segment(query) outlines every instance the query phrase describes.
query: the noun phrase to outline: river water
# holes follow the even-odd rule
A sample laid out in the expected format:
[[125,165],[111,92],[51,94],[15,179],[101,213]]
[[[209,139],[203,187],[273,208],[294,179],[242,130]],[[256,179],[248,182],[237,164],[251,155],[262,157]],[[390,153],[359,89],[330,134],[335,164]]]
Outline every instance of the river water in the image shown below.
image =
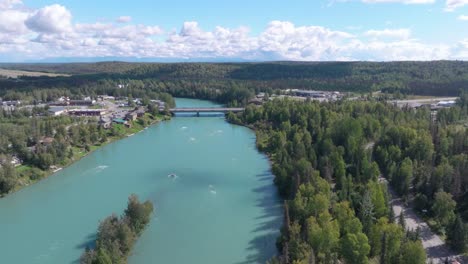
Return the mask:
[[[261,263],[276,253],[275,242],[282,220],[281,205],[274,186],[267,158],[255,150],[255,134],[246,128],[229,124],[221,117],[188,117],[178,116],[167,122],[163,122],[133,136],[103,147],[67,168],[44,180],[0,200],[0,263],[77,263],[84,248],[92,243],[100,220],[113,213],[120,215],[126,206],[128,196],[134,192],[143,200],[150,199],[155,204],[155,212],[149,225],[138,241],[129,260],[129,264],[158,263],[186,264]],[[206,101],[183,99],[176,99],[177,107],[211,107],[217,105]]]

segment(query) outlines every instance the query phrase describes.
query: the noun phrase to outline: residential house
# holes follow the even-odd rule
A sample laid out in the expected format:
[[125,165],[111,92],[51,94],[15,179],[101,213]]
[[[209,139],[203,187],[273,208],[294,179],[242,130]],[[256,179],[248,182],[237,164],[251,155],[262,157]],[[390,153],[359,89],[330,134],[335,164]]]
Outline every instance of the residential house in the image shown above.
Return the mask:
[[129,112],[125,117],[126,120],[130,121],[134,121],[136,120],[138,116],[136,112]]
[[250,100],[249,99],[248,104],[261,105],[263,104],[263,100],[260,98],[254,98]]
[[135,111],[137,115],[137,117],[143,117],[146,111],[145,111],[144,107],[139,107],[139,108],[135,110]]

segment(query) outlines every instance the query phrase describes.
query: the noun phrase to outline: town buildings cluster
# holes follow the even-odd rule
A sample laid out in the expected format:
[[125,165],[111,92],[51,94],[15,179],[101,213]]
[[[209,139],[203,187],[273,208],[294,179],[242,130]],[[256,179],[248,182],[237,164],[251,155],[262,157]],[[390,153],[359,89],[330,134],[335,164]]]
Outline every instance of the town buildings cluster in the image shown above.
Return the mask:
[[[105,95],[99,95],[95,101],[88,97],[84,98],[81,100],[71,100],[67,97],[62,97],[54,102],[48,103],[49,108],[48,112],[52,115],[56,116],[65,115],[85,117],[95,117],[99,118],[99,123],[105,128],[110,128],[113,123],[123,124],[130,126],[130,121],[133,121],[145,114],[146,110],[140,98],[136,98],[131,101],[126,97],[117,98],[113,96]],[[150,103],[156,105],[159,111],[163,112],[166,107],[165,101],[155,100],[150,100]]]
[[288,98],[289,99],[302,101],[309,100],[314,100],[322,102],[329,101],[335,101],[343,98],[345,96],[341,93],[336,91],[322,91],[306,90],[292,89],[288,89],[283,91],[280,95],[275,94],[269,95],[263,92],[258,93],[257,95],[248,102],[249,104],[260,105],[269,100],[273,100],[277,98],[280,99]]

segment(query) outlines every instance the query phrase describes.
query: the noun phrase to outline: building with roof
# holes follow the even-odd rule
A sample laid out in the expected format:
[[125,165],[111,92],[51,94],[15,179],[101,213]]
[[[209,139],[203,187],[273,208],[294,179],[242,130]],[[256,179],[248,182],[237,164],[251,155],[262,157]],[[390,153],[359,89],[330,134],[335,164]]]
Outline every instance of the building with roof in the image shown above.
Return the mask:
[[438,106],[445,107],[452,107],[456,105],[456,101],[452,100],[450,101],[441,101],[438,103],[437,104]]
[[124,123],[128,122],[123,119],[119,118],[115,118],[111,121],[118,124],[126,124]]
[[254,98],[248,101],[248,104],[261,105],[263,104],[263,99],[261,98],[255,97],[257,98]]
[[13,100],[9,101],[2,101],[2,105],[5,106],[17,106],[21,104],[21,101],[17,100]]
[[68,114],[74,116],[101,116],[105,114],[107,110],[103,109],[71,109],[73,110],[68,110]]
[[66,113],[67,109],[64,107],[59,106],[57,107],[50,107],[48,110],[49,114],[53,115],[54,116],[59,116],[65,113]]
[[136,112],[130,112],[126,114],[125,119],[130,121],[134,121],[136,120],[138,116]]

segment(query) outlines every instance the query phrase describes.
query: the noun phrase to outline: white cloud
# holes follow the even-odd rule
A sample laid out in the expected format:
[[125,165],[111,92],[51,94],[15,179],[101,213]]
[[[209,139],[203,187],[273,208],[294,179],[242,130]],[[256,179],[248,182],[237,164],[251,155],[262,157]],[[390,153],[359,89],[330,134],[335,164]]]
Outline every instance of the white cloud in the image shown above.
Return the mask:
[[162,29],[157,26],[131,25],[132,26],[116,27],[111,27],[100,31],[96,31],[96,36],[102,38],[108,38],[129,39],[136,39],[140,37],[147,37],[161,34],[163,32]]
[[468,0],[446,0],[446,6],[445,11],[451,12],[452,11],[465,5],[468,5]]
[[462,15],[458,16],[458,19],[464,21],[468,21],[468,15]]
[[25,34],[28,30],[25,25],[25,21],[29,15],[28,11],[22,8],[22,0],[0,0],[0,33],[5,33],[0,41],[0,43],[5,43],[6,38],[7,38],[5,34],[9,34],[8,37],[11,38],[10,42],[14,42],[16,38],[20,38],[20,34]]
[[[403,28],[399,29],[366,30],[362,28],[347,28],[348,32],[315,25],[296,25],[287,21],[273,21],[267,24],[263,32],[253,35],[247,27],[229,28],[218,26],[210,30],[205,30],[195,21],[184,22],[179,31],[166,32],[158,26],[138,24],[102,23],[76,24],[72,23],[72,13],[62,5],[53,5],[34,10],[26,7],[18,0],[0,1],[0,29],[0,58],[8,58],[12,54],[23,59],[39,59],[44,56],[53,57],[104,57],[108,56],[123,57],[174,58],[215,58],[261,60],[409,60],[456,59],[468,58],[468,39],[451,45],[425,43],[412,36],[411,30]],[[392,2],[413,3],[423,3],[415,0],[397,1]],[[384,0],[364,0],[368,2],[384,2]],[[467,16],[460,16],[459,19],[465,20]],[[122,22],[128,21],[132,18],[124,18]]]
[[23,33],[27,31],[27,29],[24,23],[28,16],[28,13],[22,11],[16,10],[7,10],[1,11],[0,9],[0,32],[10,32]]
[[459,59],[462,59],[467,60],[468,58],[468,39],[464,39],[464,40],[458,42],[453,51],[453,56]]
[[132,17],[128,16],[121,16],[115,20],[119,23],[127,23],[131,21],[132,19]]
[[70,31],[72,27],[71,22],[72,16],[69,10],[63,6],[56,4],[44,7],[38,10],[26,20],[25,24],[32,30],[41,33],[58,33]]
[[369,37],[376,38],[388,38],[403,39],[407,39],[411,36],[411,31],[408,29],[386,29],[382,30],[369,30],[364,33],[364,35]]
[[9,9],[15,6],[15,5],[19,5],[23,3],[22,2],[21,0],[0,0],[0,9]]
[[160,45],[161,50],[157,51],[164,57],[181,57],[185,58],[202,57],[213,57],[220,56],[225,57],[244,56],[248,56],[247,53],[254,49],[256,44],[253,39],[248,36],[249,29],[242,27],[235,29],[229,29],[217,26],[214,31],[205,31],[200,28],[197,22],[190,21],[184,23],[179,33],[174,33],[170,34],[165,42]]
[[435,60],[446,59],[450,57],[450,47],[446,45],[429,45],[413,40],[403,40],[399,41],[387,42],[380,41],[362,42],[358,41],[353,45],[348,47],[350,52],[354,57],[358,57],[365,60],[383,61],[414,60]]
[[335,54],[339,53],[345,43],[354,36],[351,34],[339,31],[333,31],[323,27],[317,26],[305,26],[297,27],[290,22],[280,21],[272,21],[268,26],[264,32],[258,38],[258,43],[260,51],[275,56],[279,59],[302,60],[332,60]]
[[76,32],[85,34],[87,33],[91,33],[98,32],[110,29],[114,27],[112,24],[108,24],[97,22],[98,23],[90,24],[75,24],[75,28],[74,26]]

